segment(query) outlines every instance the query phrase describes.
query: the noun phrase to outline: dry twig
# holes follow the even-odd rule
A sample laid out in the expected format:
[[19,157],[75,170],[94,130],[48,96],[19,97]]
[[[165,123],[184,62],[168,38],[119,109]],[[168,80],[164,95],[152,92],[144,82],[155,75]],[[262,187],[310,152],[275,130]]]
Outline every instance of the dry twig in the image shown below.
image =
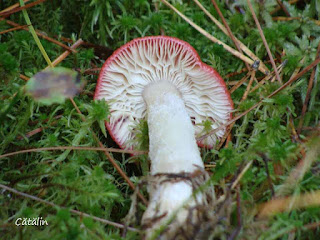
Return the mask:
[[259,22],[252,6],[250,0],[247,0],[247,2],[253,17],[259,31],[260,35],[262,39],[272,65],[278,81],[282,84],[282,82],[280,78],[279,73],[278,73],[276,65],[269,47],[262,30],[261,26]]
[[0,32],[0,35],[3,34],[7,33],[21,29],[26,28],[29,26],[27,25],[21,25],[23,26],[19,26],[5,30]]
[[[226,29],[228,34],[227,35],[231,38],[237,49],[242,55],[243,53],[240,46],[238,41],[237,41],[230,28],[222,13],[219,8],[215,0],[211,0],[211,1],[215,8],[223,23]],[[250,67],[247,62],[245,62],[246,67],[250,72]]]
[[[243,61],[245,61],[251,65],[255,62],[253,60],[242,54],[229,46],[216,38],[210,34],[202,28],[193,22],[183,14],[167,1],[165,0],[161,0],[162,2],[175,12],[188,23],[198,31],[210,40],[215,43],[222,45],[225,50],[226,50]],[[261,66],[259,66],[259,70],[263,73],[265,74],[269,71]]]
[[311,193],[302,194],[299,196],[294,196],[282,198],[273,199],[266,203],[262,204],[258,207],[260,210],[258,216],[258,218],[269,217],[277,213],[285,211],[291,211],[292,209],[296,209],[303,208],[311,206],[319,206],[320,204],[320,190],[318,190]]
[[60,146],[56,147],[51,147],[37,148],[29,149],[13,152],[0,155],[0,159],[3,158],[26,153],[44,151],[55,151],[72,150],[91,151],[106,151],[119,153],[136,154],[144,154],[148,153],[146,151],[126,150],[113,148],[97,147],[91,147],[73,146]]
[[[275,21],[288,21],[297,20],[301,20],[301,17],[285,17],[279,16],[277,17],[276,17],[271,18]],[[315,23],[315,24],[320,26],[320,20],[310,19],[311,20]]]
[[[249,57],[255,61],[258,60],[260,63],[262,69],[264,69],[265,73],[269,72],[268,68],[265,65],[252,51],[243,44],[240,40],[235,37],[236,42],[238,43],[243,52],[245,52]],[[227,30],[213,15],[208,12],[198,0],[193,0],[196,4],[211,20],[213,22],[217,25],[218,28],[228,36],[230,37],[230,36]]]
[[[30,8],[43,2],[47,0],[38,0],[36,1],[31,3],[24,6],[18,7],[19,5],[18,6],[13,8],[9,10],[3,11],[0,12],[0,17],[5,18],[9,16],[14,13],[22,11],[22,10]],[[26,2],[25,0],[24,2]]]
[[[7,8],[0,11],[0,13],[5,13],[3,12],[11,11],[11,10],[16,8],[20,6],[20,5],[21,4],[18,3],[14,4],[11,6]],[[25,3],[31,0],[23,0],[24,2]]]
[[[270,12],[270,16],[271,15],[279,11],[280,9],[281,11],[281,7],[279,6],[277,6],[274,10]],[[298,2],[300,0],[289,0],[288,3],[290,4],[294,4]]]
[[277,0],[278,5],[280,6],[288,18],[289,16],[290,18],[290,14],[287,9],[284,5],[281,0]]

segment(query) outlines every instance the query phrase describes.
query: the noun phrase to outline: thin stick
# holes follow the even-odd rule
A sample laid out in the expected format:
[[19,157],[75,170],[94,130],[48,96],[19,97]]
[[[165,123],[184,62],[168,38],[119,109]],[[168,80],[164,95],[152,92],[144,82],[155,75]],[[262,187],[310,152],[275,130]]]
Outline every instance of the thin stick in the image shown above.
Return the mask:
[[241,118],[254,109],[260,105],[264,100],[272,97],[277,94],[281,91],[287,87],[292,83],[298,79],[302,76],[307,72],[309,71],[318,64],[320,63],[320,58],[318,58],[296,75],[293,77],[291,79],[281,86],[276,90],[266,97],[262,99],[257,103],[244,112],[235,117],[226,123],[221,125],[215,129],[214,129],[208,133],[196,139],[198,141],[202,141],[211,135],[216,133],[218,131],[225,128],[232,123],[236,122],[237,120]]
[[11,10],[4,11],[0,12],[0,17],[6,18],[7,17],[14,13],[19,12],[26,9],[30,8],[43,2],[47,0],[39,0],[34,2],[33,2],[29,4],[22,6],[21,4],[21,7],[16,7]]
[[277,0],[278,5],[280,6],[285,13],[287,17],[290,17],[290,14],[287,9],[284,5],[281,0]]
[[[308,87],[307,92],[304,103],[302,109],[299,123],[298,128],[298,132],[297,130],[298,136],[301,132],[301,130],[303,125],[305,113],[306,113],[308,104],[310,99],[310,95],[313,87],[313,83],[315,76],[316,72],[316,68],[317,67],[313,68],[311,75],[309,79]],[[316,58],[319,58],[320,56],[320,42],[319,42],[316,55]]]
[[[270,12],[270,16],[271,15],[275,13],[280,10],[281,10],[281,7],[279,6],[277,6],[274,10]],[[288,3],[290,4],[294,4],[300,0],[289,0]]]
[[274,199],[260,205],[259,207],[260,211],[258,215],[258,218],[269,217],[279,212],[288,211],[295,209],[303,208],[311,206],[319,206],[320,204],[320,190],[317,190],[310,193],[300,194],[302,195]]
[[[236,72],[232,72],[224,76],[224,78],[229,78],[243,73],[247,71],[247,70],[246,68],[242,68],[240,71]],[[277,62],[282,62],[278,60],[280,59],[274,59],[276,63]],[[269,60],[267,61],[265,62],[268,63],[271,61]]]
[[251,0],[247,0],[247,2],[253,17],[256,24],[258,28],[260,35],[262,39],[272,65],[278,81],[282,84],[282,83],[281,79],[277,70],[276,64],[275,63],[271,52],[267,42],[264,35],[260,24],[257,18],[253,8],[250,1]]
[[[61,62],[68,56],[70,55],[70,51],[66,51],[64,52],[52,62],[52,65],[55,66],[59,64]],[[79,47],[83,42],[83,41],[84,40],[80,39],[78,40],[72,45],[70,49],[73,50]],[[48,68],[47,66],[46,69]]]
[[263,159],[265,166],[267,177],[268,184],[271,192],[271,197],[273,198],[275,195],[275,193],[272,180],[270,176],[270,174],[268,166],[268,162],[270,162],[270,159],[263,153],[261,153],[259,154],[262,159]]
[[26,28],[24,27],[28,27],[28,25],[24,25],[20,26],[8,29],[0,32],[0,35],[3,34],[7,33],[21,29]]
[[[277,21],[288,21],[297,20],[301,20],[301,17],[285,17],[279,16],[277,17],[273,17],[272,20]],[[320,20],[310,19],[311,20],[317,25],[320,25]]]
[[255,75],[256,71],[253,70],[251,73],[251,76],[248,84],[243,96],[241,100],[241,102],[245,100],[247,97],[250,91],[250,89],[252,85],[254,78],[255,80]]
[[83,74],[92,74],[94,72],[100,72],[101,70],[101,68],[89,68],[91,69],[87,69],[83,71]]
[[[238,39],[235,37],[236,42],[237,42],[242,50],[252,59],[256,61],[257,59],[260,63],[261,67],[264,71],[265,73],[269,72],[268,68],[265,65],[255,54]],[[197,0],[193,0],[200,9],[216,24],[218,28],[228,36],[230,37],[230,36],[226,28],[208,11],[204,8],[202,4]]]
[[60,206],[51,202],[37,197],[32,195],[27,194],[23,192],[21,192],[15,189],[2,184],[0,184],[0,187],[17,195],[25,197],[50,206],[57,208],[66,209],[72,213],[73,213],[82,217],[84,216],[87,217],[91,218],[95,220],[103,223],[109,225],[119,228],[126,228],[131,231],[139,232],[139,230],[134,228],[125,226],[122,224],[117,223],[104,219],[91,215],[88,214],[77,210],[71,209],[65,208],[67,207]]
[[224,78],[230,78],[241,74],[248,71],[247,70],[246,68],[242,68],[240,71],[236,72],[232,72],[224,76]]
[[[2,13],[8,11],[9,11],[20,6],[20,5],[21,4],[18,3],[14,4],[9,7],[5,9],[0,11],[0,13]],[[24,0],[25,3],[31,0]]]
[[301,67],[304,63],[306,57],[304,56],[300,61],[298,66],[294,71],[289,80],[289,81],[298,74],[301,69]]
[[[65,49],[74,53],[76,53],[76,51],[68,46],[56,40],[45,35],[38,30],[35,30],[36,34],[40,37],[57,45]],[[6,23],[12,26],[16,27],[20,27],[20,25],[16,23],[9,20],[6,20]],[[29,31],[28,27],[24,27],[21,29],[28,31]],[[4,20],[2,19],[0,18],[0,20]]]
[[22,80],[26,81],[30,80],[28,79],[30,78],[22,74],[19,74],[19,76]]
[[[254,62],[253,60],[247,57],[236,50],[232,48],[226,44],[216,38],[204,30],[204,29],[197,25],[188,18],[183,14],[175,8],[175,7],[165,0],[161,0],[161,1],[175,12],[188,23],[198,31],[210,40],[215,43],[222,45],[224,49],[240,59],[252,65]],[[265,69],[264,70],[262,66],[259,66],[259,70],[263,73],[265,74],[267,73]]]
[[[235,123],[233,123],[229,125],[228,129],[225,133],[223,137],[221,139],[218,146],[217,145],[217,149],[220,149],[228,137],[231,132],[233,127]],[[227,146],[227,143],[226,144]]]
[[238,176],[237,178],[233,183],[231,187],[231,189],[234,189],[236,187],[243,176],[250,167],[253,162],[253,160],[249,161],[251,162],[248,162],[241,172]]
[[138,154],[145,154],[148,152],[144,151],[126,150],[113,148],[97,147],[90,147],[72,146],[60,146],[56,147],[51,147],[37,148],[29,149],[13,152],[0,155],[0,159],[3,158],[12,156],[20,154],[35,152],[44,151],[56,151],[71,150],[90,151],[106,151],[119,153]]
[[[257,83],[259,84],[255,86],[251,89],[250,93],[253,92],[260,87],[267,81],[273,78],[274,71],[272,71],[269,75],[265,76],[262,80]],[[277,67],[278,72],[281,72],[286,63],[286,62],[285,60],[282,64]]]
[[[232,32],[222,13],[219,8],[216,2],[214,1],[216,0],[211,0],[211,1],[215,8],[222,21],[224,25],[227,30],[227,35],[231,38],[237,49],[242,55],[243,53],[240,47],[238,42],[235,38],[235,37]],[[250,66],[245,61],[246,68],[247,66],[248,71],[250,71]]]
[[250,74],[249,72],[246,76],[245,76],[240,80],[231,88],[230,93],[232,93],[237,89],[249,78]]

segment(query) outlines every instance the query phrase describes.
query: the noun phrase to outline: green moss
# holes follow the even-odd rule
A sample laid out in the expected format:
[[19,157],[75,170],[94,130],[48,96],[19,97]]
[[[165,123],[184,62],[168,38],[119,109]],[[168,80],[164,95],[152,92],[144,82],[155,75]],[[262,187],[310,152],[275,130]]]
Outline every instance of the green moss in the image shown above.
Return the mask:
[[[120,230],[97,221],[72,214],[67,209],[74,209],[119,223],[129,210],[132,192],[128,185],[109,162],[103,153],[95,151],[59,150],[28,153],[0,159],[0,183],[67,208],[56,208],[6,192],[0,195],[0,235],[5,239],[122,239]],[[262,224],[251,213],[256,205],[273,199],[269,181],[276,192],[303,157],[304,142],[308,142],[311,135],[316,134],[320,119],[319,88],[319,66],[315,73],[314,85],[303,123],[304,128],[300,139],[296,139],[292,125],[297,130],[301,117],[301,110],[306,96],[310,72],[272,98],[264,101],[256,109],[237,121],[232,130],[229,145],[217,150],[201,150],[208,166],[216,165],[212,170],[212,179],[218,196],[231,185],[240,170],[250,162],[250,166],[240,180],[241,212],[243,226],[237,238],[264,239],[317,239],[320,233],[319,228],[307,229],[304,225],[320,221],[319,205],[278,214]],[[101,66],[108,54],[133,38],[162,34],[178,37],[192,45],[205,63],[216,68],[221,76],[240,71],[245,66],[243,62],[226,51],[221,45],[213,43],[195,30],[175,13],[158,1],[140,0],[90,0],[54,0],[44,2],[27,10],[34,27],[57,39],[63,36],[76,40],[80,38],[93,44],[96,48],[80,47],[59,65],[67,68],[84,70]],[[97,79],[95,75],[82,75],[87,83],[83,90],[74,100],[86,118],[85,123],[69,101],[47,106],[36,103],[22,92],[26,82],[19,78],[19,73],[30,77],[44,69],[46,64],[30,33],[23,29],[0,35],[0,154],[31,148],[62,146],[75,146],[98,147],[97,143],[90,130],[91,128],[106,147],[116,147],[106,130],[105,124],[110,114],[108,104],[103,101],[92,101]],[[285,5],[292,17],[301,17],[301,19],[289,21],[272,21],[272,16],[284,16],[282,10],[270,16],[270,12],[277,6],[276,1],[252,1],[274,58],[287,62],[281,75],[283,83],[288,81],[296,67],[304,68],[315,59],[320,37],[320,29],[312,19],[318,19],[319,7],[315,0]],[[235,1],[233,5],[224,1],[217,1],[234,35],[264,61],[269,59],[257,29],[248,8],[240,1]],[[234,48],[232,41],[214,25],[206,15],[191,1],[172,1],[174,6],[212,35]],[[248,81],[238,88],[232,95],[236,110],[234,116],[245,111],[281,86],[277,81],[273,82],[268,81],[250,94],[245,101],[240,101],[247,87]],[[143,173],[148,175],[149,162],[145,155],[140,157],[112,154],[117,163],[136,184]],[[301,181],[297,182],[290,194],[304,193],[318,190],[320,182],[318,156]],[[49,223],[49,227],[17,229],[12,220],[19,217],[43,216]],[[230,222],[219,229],[216,239],[227,239],[237,226],[236,205],[236,196],[232,194]],[[147,121],[142,120],[138,126],[132,126],[136,132],[136,143],[140,149],[147,150],[149,142]],[[66,50],[46,40],[40,40],[52,61]],[[200,1],[216,18],[220,19],[210,0]],[[24,26],[25,22],[21,12],[10,15],[11,20]],[[0,2],[1,10],[18,1],[9,0]],[[140,239],[139,234],[128,231],[125,239]],[[228,78],[228,82],[240,80],[246,73]],[[12,27],[0,21],[0,32]],[[211,130],[210,121],[203,122],[206,132]],[[110,51],[102,55],[100,46],[107,47]],[[234,11],[235,6],[244,10],[243,14]],[[259,81],[264,76],[257,71],[256,76]],[[139,207],[137,216],[141,215],[143,207]],[[295,235],[287,234],[294,229]],[[229,219],[229,215],[222,218]]]

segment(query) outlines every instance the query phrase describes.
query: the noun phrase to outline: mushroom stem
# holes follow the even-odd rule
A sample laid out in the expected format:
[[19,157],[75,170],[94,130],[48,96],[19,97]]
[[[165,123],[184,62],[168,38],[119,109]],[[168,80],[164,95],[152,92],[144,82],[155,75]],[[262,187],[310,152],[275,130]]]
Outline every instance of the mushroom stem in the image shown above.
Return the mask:
[[149,137],[149,154],[151,161],[151,174],[153,175],[159,173],[169,173],[192,172],[204,166],[196,142],[194,128],[188,114],[183,100],[178,90],[169,81],[159,81],[161,82],[153,83],[146,87],[143,93],[143,97],[147,105]]
[[[146,87],[143,93],[143,97],[147,107],[149,135],[149,156],[151,160],[151,175],[162,173],[169,174],[174,174],[191,173],[204,167],[196,141],[194,129],[190,117],[187,112],[185,105],[180,93],[173,84],[167,81],[161,81],[156,83],[152,83]],[[170,216],[177,209],[192,195],[192,186],[188,183],[182,180],[173,182],[168,181],[160,183],[149,184],[150,203],[143,217],[143,224],[149,221],[153,223],[152,227],[147,230],[147,237],[155,229],[161,226]],[[186,221],[188,214],[187,210],[183,209],[176,215],[176,222],[179,226]],[[189,206],[194,205],[196,201],[190,201]]]

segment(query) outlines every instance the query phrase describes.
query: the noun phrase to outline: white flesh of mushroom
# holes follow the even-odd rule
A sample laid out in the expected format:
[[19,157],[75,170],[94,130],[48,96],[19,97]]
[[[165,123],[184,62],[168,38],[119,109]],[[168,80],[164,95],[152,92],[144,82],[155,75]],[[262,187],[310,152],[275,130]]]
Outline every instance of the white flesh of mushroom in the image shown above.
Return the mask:
[[195,138],[194,128],[191,121],[190,117],[187,112],[183,101],[179,92],[169,81],[162,81],[148,85],[142,94],[147,105],[148,124],[149,132],[149,156],[152,162],[151,169],[151,174],[166,173],[193,172],[197,167],[203,167],[203,164]]

